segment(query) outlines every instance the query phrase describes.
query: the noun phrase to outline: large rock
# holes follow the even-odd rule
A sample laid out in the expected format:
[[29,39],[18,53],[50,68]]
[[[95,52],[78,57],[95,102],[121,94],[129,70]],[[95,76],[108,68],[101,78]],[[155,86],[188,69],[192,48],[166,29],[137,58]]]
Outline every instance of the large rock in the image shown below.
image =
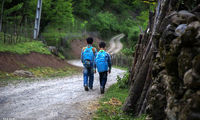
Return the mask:
[[184,19],[188,21],[186,22],[189,23],[193,21],[197,20],[196,16],[193,14],[185,10],[180,11],[178,12],[178,16],[179,16]]
[[185,74],[184,77],[183,81],[184,79],[184,84],[188,86],[190,86],[192,83],[193,82],[192,69],[188,70]]
[[48,46],[49,51],[53,54],[57,56],[58,56],[58,51],[57,47],[53,46]]
[[183,79],[184,73],[185,75],[185,72],[191,68],[192,68],[192,62],[191,62],[194,56],[191,48],[182,48],[180,55],[179,55],[177,60],[178,62],[178,68],[179,78]]
[[33,73],[29,72],[30,71],[20,70],[16,70],[13,74],[17,76],[26,77],[34,77]]
[[192,47],[200,45],[200,36],[199,38],[200,34],[200,25],[199,21],[195,21],[195,22],[190,23],[186,29],[184,33],[181,37],[182,43],[183,46],[188,47]]
[[178,26],[175,31],[176,35],[179,36],[183,35],[187,27],[187,25],[186,24],[182,24]]
[[[194,70],[199,76],[200,74],[200,53],[199,55],[195,56],[192,62]],[[200,78],[199,77],[199,79],[200,79]]]
[[170,22],[171,20],[174,25],[185,24],[187,23],[187,21],[179,16],[178,15],[177,13],[173,13],[175,14],[171,15],[170,20]]
[[179,55],[181,50],[181,40],[178,38],[177,38],[173,40],[170,45],[170,53],[173,55]]

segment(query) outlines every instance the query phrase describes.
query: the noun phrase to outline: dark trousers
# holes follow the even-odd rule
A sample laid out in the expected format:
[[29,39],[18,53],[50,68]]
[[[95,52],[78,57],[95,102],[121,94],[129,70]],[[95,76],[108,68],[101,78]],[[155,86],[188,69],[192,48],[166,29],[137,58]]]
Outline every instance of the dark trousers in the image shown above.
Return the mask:
[[99,73],[100,81],[100,86],[101,88],[105,88],[105,87],[107,80],[107,71],[103,72],[101,72]]

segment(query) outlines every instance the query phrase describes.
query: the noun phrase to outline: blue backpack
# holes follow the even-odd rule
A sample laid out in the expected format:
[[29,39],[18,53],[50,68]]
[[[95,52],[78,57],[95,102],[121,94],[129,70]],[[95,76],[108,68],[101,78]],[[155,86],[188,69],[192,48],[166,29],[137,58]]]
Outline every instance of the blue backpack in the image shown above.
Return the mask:
[[107,60],[108,62],[108,57],[106,52],[104,50],[103,52],[101,51],[99,52],[98,52],[97,56],[95,62],[96,60],[96,64],[98,72],[103,72],[108,71],[108,64]]
[[87,68],[91,68],[93,64],[92,65],[92,61],[94,60],[94,53],[92,49],[94,47],[86,47],[83,52],[83,65]]

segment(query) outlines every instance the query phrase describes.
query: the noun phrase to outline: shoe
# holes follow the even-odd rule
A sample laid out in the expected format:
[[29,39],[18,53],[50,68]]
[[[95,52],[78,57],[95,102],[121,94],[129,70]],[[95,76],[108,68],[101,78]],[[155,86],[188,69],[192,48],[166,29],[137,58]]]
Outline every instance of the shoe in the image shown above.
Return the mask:
[[88,86],[84,86],[86,92],[87,91],[89,90],[88,87]]
[[103,93],[104,95],[104,88],[101,87],[100,90],[102,95]]
[[88,88],[92,90],[93,88],[94,87],[90,87]]

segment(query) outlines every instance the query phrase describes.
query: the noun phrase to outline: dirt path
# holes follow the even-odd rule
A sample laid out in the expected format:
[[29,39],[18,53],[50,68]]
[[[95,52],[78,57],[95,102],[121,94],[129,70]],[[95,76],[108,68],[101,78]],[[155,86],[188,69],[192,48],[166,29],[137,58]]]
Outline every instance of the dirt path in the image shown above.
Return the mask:
[[[88,106],[93,100],[97,100],[101,95],[99,89],[99,80],[98,82],[99,75],[95,73],[94,85],[94,89],[88,92],[84,91],[83,86],[82,74],[71,76],[69,77],[61,78],[45,80],[37,80],[33,82],[27,83],[22,83],[15,85],[9,85],[4,87],[0,87],[0,120],[3,118],[20,118],[26,119],[31,118],[29,119],[48,120],[61,120],[65,119],[70,120],[85,120],[91,114]],[[106,89],[112,84],[116,83],[116,79],[117,75],[122,76],[125,71],[119,69],[113,68],[112,73],[108,75],[108,80],[107,84]],[[76,60],[72,61],[68,61],[72,64],[79,66],[81,66],[80,60]],[[115,49],[111,50],[115,52]]]
[[119,41],[126,35],[122,34],[120,34],[114,37],[110,40],[110,47],[107,51],[111,54],[115,54],[119,52],[123,47],[122,43]]

